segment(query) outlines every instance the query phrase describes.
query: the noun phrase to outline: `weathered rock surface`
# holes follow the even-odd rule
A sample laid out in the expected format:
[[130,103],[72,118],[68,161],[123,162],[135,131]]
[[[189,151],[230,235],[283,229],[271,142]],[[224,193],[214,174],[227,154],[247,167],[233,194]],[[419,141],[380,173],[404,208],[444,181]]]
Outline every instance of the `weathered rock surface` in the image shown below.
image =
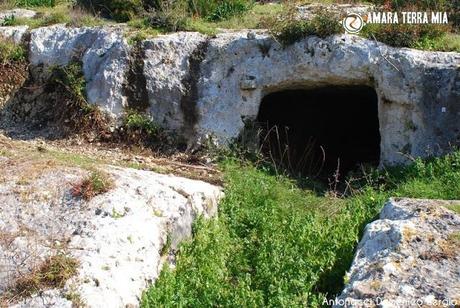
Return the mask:
[[331,4],[317,3],[313,3],[311,4],[303,5],[298,7],[299,17],[303,19],[312,19],[316,15],[318,11],[323,10],[323,11],[332,12],[340,17],[344,17],[349,14],[353,13],[363,16],[367,15],[370,12],[375,10],[375,5],[359,4],[354,3],[350,4],[343,4],[335,3]]
[[377,304],[383,307],[403,307],[428,305],[453,307],[460,304],[460,216],[446,207],[456,202],[427,200],[405,199],[392,199],[385,206],[380,215],[380,219],[370,224],[366,227],[365,233],[359,245],[351,268],[347,276],[349,281],[339,298],[336,307],[372,307]]
[[0,178],[0,255],[0,294],[12,286],[18,277],[26,274],[48,256],[59,251],[66,251],[80,262],[77,276],[70,279],[62,290],[48,290],[43,293],[16,303],[16,307],[71,307],[73,303],[67,299],[78,298],[90,307],[138,307],[140,296],[145,288],[156,279],[167,256],[161,254],[169,250],[164,247],[169,241],[173,252],[181,240],[190,236],[192,223],[200,214],[208,218],[216,215],[218,202],[222,195],[221,189],[206,183],[146,171],[101,165],[114,181],[113,189],[88,201],[73,196],[71,189],[87,175],[88,171],[73,167],[57,167],[52,164],[35,163],[31,160],[25,161],[16,161],[11,158],[0,156],[0,167],[3,171]]
[[87,86],[88,101],[101,107],[118,119],[123,117],[124,111],[132,103],[145,105],[151,119],[169,129],[175,130],[188,138],[190,146],[210,138],[219,143],[226,143],[239,135],[247,122],[256,119],[262,99],[267,94],[288,89],[305,89],[330,85],[345,86],[364,85],[374,87],[378,96],[379,120],[381,136],[381,163],[390,164],[405,162],[409,156],[441,155],[460,143],[460,70],[460,53],[429,52],[391,48],[383,44],[350,35],[340,35],[322,39],[312,36],[285,48],[263,31],[246,31],[222,33],[211,39],[196,33],[177,33],[149,39],[134,47],[127,44],[121,27],[89,28],[73,28],[57,25],[31,31],[30,48],[30,63],[34,66],[66,65],[73,57],[82,60]]
[[28,26],[13,26],[9,27],[0,27],[0,37],[8,38],[12,40],[16,43],[21,43],[26,35],[28,30]]

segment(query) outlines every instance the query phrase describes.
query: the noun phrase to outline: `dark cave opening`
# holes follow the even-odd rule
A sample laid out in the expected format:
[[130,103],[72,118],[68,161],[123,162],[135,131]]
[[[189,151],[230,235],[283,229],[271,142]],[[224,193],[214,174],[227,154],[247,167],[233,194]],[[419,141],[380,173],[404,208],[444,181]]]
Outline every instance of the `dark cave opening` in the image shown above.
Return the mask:
[[378,112],[378,98],[374,89],[366,86],[329,86],[305,90],[287,90],[269,94],[263,98],[257,119],[258,125],[262,128],[259,140],[262,153],[273,163],[294,175],[308,176],[321,179],[342,178],[350,171],[355,169],[361,164],[378,165],[380,158],[380,138]]

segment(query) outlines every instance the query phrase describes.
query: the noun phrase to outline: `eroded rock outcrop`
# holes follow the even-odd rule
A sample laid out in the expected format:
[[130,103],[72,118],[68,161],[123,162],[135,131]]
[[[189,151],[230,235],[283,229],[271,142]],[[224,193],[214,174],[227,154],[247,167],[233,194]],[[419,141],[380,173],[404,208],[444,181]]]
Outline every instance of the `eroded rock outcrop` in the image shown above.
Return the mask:
[[[158,36],[131,46],[123,35],[123,27],[73,28],[57,25],[32,30],[29,46],[30,60],[33,67],[47,67],[53,65],[64,65],[76,57],[82,61],[87,84],[88,101],[99,106],[117,119],[121,118],[132,102],[144,107],[152,119],[167,129],[178,131],[188,139],[190,145],[199,143],[210,137],[221,145],[239,136],[248,121],[255,121],[263,97],[270,93],[290,89],[307,89],[327,85],[344,86],[362,85],[374,87],[378,96],[379,119],[381,138],[381,164],[392,164],[405,162],[408,156],[425,156],[442,154],[460,143],[459,119],[460,115],[460,53],[427,52],[408,49],[391,48],[383,44],[350,35],[340,35],[322,39],[312,36],[285,48],[264,31],[247,31],[220,33],[214,39],[195,33],[179,33]],[[139,97],[128,97],[137,91],[146,102],[139,102]]]
[[460,303],[460,216],[447,208],[460,202],[408,199],[392,199],[385,206],[380,215],[380,219],[373,222],[367,226],[363,237],[359,245],[351,268],[347,276],[348,282],[342,294],[337,300],[336,307],[372,307],[376,305],[383,307],[402,307],[431,305],[438,306],[452,307]]
[[[139,299],[144,289],[157,278],[164,262],[168,262],[168,251],[172,255],[179,242],[190,236],[193,221],[200,215],[209,218],[216,215],[218,202],[222,195],[221,188],[202,182],[145,171],[103,165],[99,166],[113,181],[113,186],[107,193],[99,195],[88,201],[75,195],[75,188],[88,174],[87,170],[77,167],[48,164],[30,159],[24,161],[8,156],[0,156],[0,167],[3,171],[0,177],[0,258],[0,300],[5,300],[2,296],[7,294],[7,304],[14,304],[18,307],[72,307],[72,301],[78,300],[77,305],[83,303],[90,307],[133,307],[139,305]],[[64,251],[80,262],[75,276],[67,281],[62,289],[49,289],[23,300],[20,293],[8,298],[8,291],[13,289],[19,278],[27,275],[49,256]]]

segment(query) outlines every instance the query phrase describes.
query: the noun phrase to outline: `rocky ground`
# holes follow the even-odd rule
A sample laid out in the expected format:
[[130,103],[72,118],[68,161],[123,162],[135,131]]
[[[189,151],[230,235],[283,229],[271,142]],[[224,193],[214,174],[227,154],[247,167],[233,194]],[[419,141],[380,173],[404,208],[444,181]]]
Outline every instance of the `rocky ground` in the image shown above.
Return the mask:
[[367,226],[363,237],[359,245],[351,268],[347,276],[349,282],[342,294],[338,299],[336,307],[416,307],[458,307],[460,300],[460,216],[449,208],[459,207],[460,202],[408,199],[392,199],[385,206],[380,215],[380,219],[375,221]]
[[[2,207],[0,214],[0,288],[3,304],[21,307],[48,306],[70,307],[74,304],[106,303],[107,307],[137,306],[142,292],[157,276],[165,260],[174,261],[167,255],[173,255],[179,241],[191,235],[191,223],[200,215],[210,217],[216,214],[217,204],[222,195],[220,188],[207,183],[149,171],[130,168],[125,166],[154,165],[163,172],[174,169],[187,169],[188,174],[213,173],[211,168],[158,159],[159,164],[154,163],[155,159],[123,152],[119,149],[103,150],[87,144],[78,146],[79,152],[70,145],[41,141],[19,141],[0,135],[0,203]],[[31,298],[24,298],[26,294],[17,293],[17,283],[35,271],[48,257],[66,254],[78,262],[77,274],[59,288],[45,288]],[[108,192],[87,200],[75,194],[75,190],[95,169],[105,173],[112,183]]]

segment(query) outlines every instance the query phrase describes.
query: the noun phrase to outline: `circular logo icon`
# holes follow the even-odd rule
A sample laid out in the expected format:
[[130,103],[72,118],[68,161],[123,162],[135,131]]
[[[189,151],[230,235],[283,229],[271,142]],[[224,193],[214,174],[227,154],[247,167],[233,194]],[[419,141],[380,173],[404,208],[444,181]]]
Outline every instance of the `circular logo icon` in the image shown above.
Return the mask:
[[352,14],[349,14],[344,18],[342,22],[343,26],[348,33],[350,33],[354,34],[359,33],[362,29],[364,25],[364,21],[362,17],[359,15],[354,13],[350,13]]

